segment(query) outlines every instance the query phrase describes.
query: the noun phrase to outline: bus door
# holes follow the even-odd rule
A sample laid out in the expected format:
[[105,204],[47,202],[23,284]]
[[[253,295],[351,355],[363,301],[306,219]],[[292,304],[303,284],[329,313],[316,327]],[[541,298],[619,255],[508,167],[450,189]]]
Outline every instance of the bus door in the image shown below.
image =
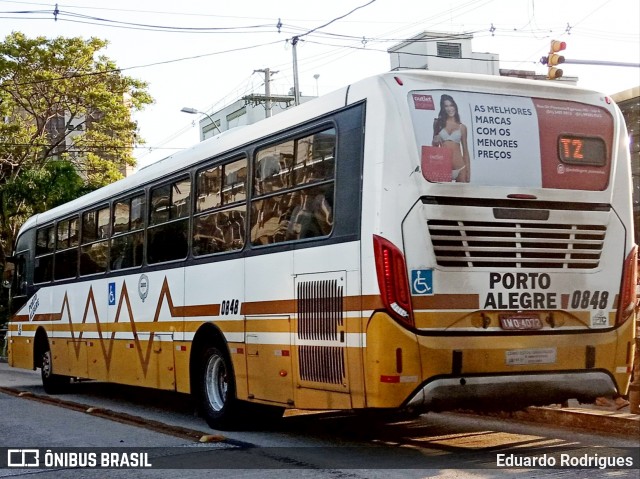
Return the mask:
[[[297,322],[294,333],[296,347],[297,387],[296,392],[297,396],[296,403],[299,407],[315,407],[313,403],[317,390],[335,392],[330,401],[338,407],[350,407],[350,386],[347,372],[348,358],[345,306],[346,280],[346,271],[297,275],[295,279],[295,294],[297,310]],[[321,395],[326,400],[326,392]]]

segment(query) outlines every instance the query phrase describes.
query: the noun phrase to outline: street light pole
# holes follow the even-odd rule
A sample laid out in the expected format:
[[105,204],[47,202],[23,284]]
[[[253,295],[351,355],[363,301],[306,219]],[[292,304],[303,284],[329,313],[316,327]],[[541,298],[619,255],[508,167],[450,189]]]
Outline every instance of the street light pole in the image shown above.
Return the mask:
[[299,40],[299,36],[294,36],[291,40],[292,45],[293,63],[293,76],[294,84],[293,88],[294,96],[294,105],[297,106],[300,104],[300,95],[298,73],[297,48],[297,44]]
[[220,133],[222,133],[216,124],[214,120],[208,113],[189,107],[183,107],[180,111],[185,113],[192,114],[200,114],[204,115],[208,118],[215,129]]

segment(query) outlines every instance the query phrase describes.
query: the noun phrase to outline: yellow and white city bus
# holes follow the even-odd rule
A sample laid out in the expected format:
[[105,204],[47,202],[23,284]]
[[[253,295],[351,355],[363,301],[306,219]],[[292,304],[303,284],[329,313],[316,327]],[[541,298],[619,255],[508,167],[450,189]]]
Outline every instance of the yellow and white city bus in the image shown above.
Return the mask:
[[125,179],[28,220],[20,231],[12,260],[16,265],[12,289],[14,315],[9,325],[9,363],[16,368],[41,368],[45,391],[59,392],[77,377],[191,393],[210,427],[233,427],[249,413],[280,415],[285,408],[314,409],[439,410],[463,406],[509,408],[626,393],[633,359],[636,253],[632,235],[631,176],[627,133],[619,109],[605,95],[555,83],[447,73],[404,71],[371,77],[260,122],[226,132],[150,166]]

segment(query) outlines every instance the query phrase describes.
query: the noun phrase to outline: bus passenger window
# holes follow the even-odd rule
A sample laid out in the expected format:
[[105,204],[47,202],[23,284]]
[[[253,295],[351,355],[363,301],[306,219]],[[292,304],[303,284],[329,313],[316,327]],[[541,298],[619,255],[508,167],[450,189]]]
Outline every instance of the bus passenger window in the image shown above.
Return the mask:
[[88,245],[83,245],[81,248],[80,263],[80,274],[81,276],[105,272],[107,268],[108,258],[108,246],[107,241],[101,241]]
[[242,207],[201,215],[194,218],[194,231],[193,254],[197,256],[241,249],[244,244],[244,239],[245,209],[243,205]]
[[83,213],[82,218],[82,245],[80,255],[80,276],[101,273],[107,271],[108,257],[108,235],[110,224],[109,206],[103,208]]
[[[29,252],[27,251],[16,255],[14,266],[13,276],[11,285],[12,301],[12,309],[14,312],[19,305],[19,303],[23,304],[26,300],[27,288],[27,264],[29,256]],[[17,298],[25,298],[21,301],[16,301]],[[5,274],[8,272],[9,268],[6,269]]]
[[228,205],[235,202],[244,201],[246,198],[247,163],[245,158],[244,160],[237,161],[224,165],[223,190],[223,204]]
[[54,264],[54,279],[59,280],[77,277],[78,258],[79,230],[79,223],[78,216],[67,220],[60,221],[57,226],[56,243],[56,250]]
[[[256,155],[256,171],[255,192],[251,210],[251,242],[255,245],[260,245],[327,236],[332,232],[333,224],[335,161],[334,155],[336,138],[335,129],[331,128],[326,130],[259,151]],[[285,149],[291,157],[284,162],[286,168],[282,177],[286,179],[281,194],[271,194],[273,190],[261,186],[260,163],[276,151],[282,153],[280,149],[282,145],[287,145]]]
[[55,248],[55,236],[53,227],[52,226],[40,229],[37,231],[36,242],[36,255],[41,255],[51,253],[53,253]]
[[65,249],[71,247],[78,246],[79,234],[79,229],[78,218],[77,217],[59,222],[57,227],[56,244],[56,250]]
[[169,222],[149,229],[147,235],[147,259],[150,264],[175,260],[179,259],[183,259],[187,256],[188,250],[187,236],[188,220],[181,220],[179,221]]
[[97,211],[91,211],[89,212],[85,212],[82,216],[82,243],[85,244],[89,243],[98,239],[97,234]]
[[217,166],[199,172],[197,176],[197,198],[196,211],[199,212],[221,206],[221,176],[222,166]]
[[114,203],[114,211],[113,226],[114,232],[111,240],[110,259],[110,267],[111,271],[141,266],[143,261],[143,244],[144,235],[142,229],[144,225],[145,205],[145,194],[140,195],[125,199]]
[[254,172],[254,194],[260,195],[290,187],[291,185],[291,173],[293,169],[294,147],[294,141],[289,141],[260,150],[256,156]]
[[247,166],[247,159],[243,158],[226,164],[207,168],[197,173],[197,186],[196,197],[198,198],[193,226],[193,234],[192,251],[194,256],[206,255],[224,252],[236,251],[243,248],[245,242],[246,198]]
[[50,282],[53,278],[53,255],[55,248],[55,230],[52,225],[37,230],[36,235],[36,253],[34,273],[34,283],[39,283]]
[[129,230],[130,212],[130,204],[129,200],[114,203],[113,226],[113,230],[114,234],[127,231]]
[[131,199],[130,210],[130,230],[132,231],[143,228],[144,226],[145,198],[144,195],[140,195]]
[[143,254],[143,231],[138,231],[129,234],[121,235],[112,238],[111,245],[111,270],[116,270],[141,266]]
[[149,225],[155,225],[163,223],[169,220],[170,216],[170,198],[171,190],[170,185],[166,185],[152,190],[150,198],[151,209]]
[[307,184],[319,181],[333,179],[335,167],[335,161],[334,154],[336,138],[335,137],[335,129],[330,129],[309,136],[296,141],[296,163],[294,169],[294,184],[297,185]]
[[188,234],[190,207],[191,180],[187,177],[174,182],[152,189],[150,195],[151,208],[150,215],[150,226],[147,233],[147,259],[150,264],[187,258],[188,250]]

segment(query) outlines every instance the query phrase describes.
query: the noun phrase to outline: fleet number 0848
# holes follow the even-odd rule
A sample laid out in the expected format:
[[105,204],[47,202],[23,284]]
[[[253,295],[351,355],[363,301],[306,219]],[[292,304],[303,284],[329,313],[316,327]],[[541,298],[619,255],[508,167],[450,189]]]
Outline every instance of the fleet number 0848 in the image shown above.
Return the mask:
[[571,304],[572,309],[596,309],[603,310],[607,309],[609,295],[609,291],[591,291],[587,290],[583,291],[577,290],[572,293]]
[[237,315],[239,312],[239,300],[235,299],[231,299],[233,300],[228,300],[222,301],[220,311],[220,315]]

